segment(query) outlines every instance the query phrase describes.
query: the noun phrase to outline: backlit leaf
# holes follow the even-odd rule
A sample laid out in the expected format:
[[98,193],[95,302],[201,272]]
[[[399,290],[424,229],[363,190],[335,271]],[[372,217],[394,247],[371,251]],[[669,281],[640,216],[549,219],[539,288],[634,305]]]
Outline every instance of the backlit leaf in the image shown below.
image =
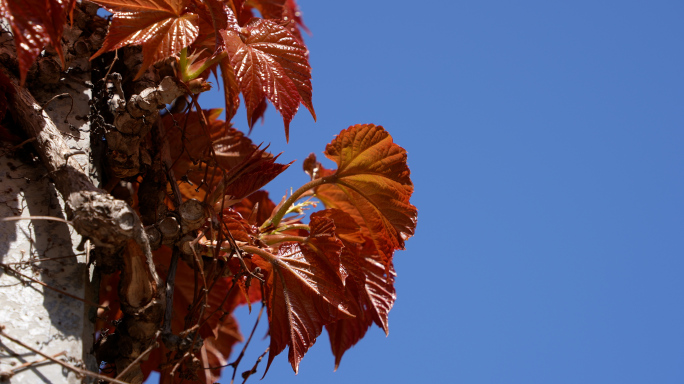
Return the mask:
[[265,222],[271,215],[276,205],[271,200],[267,191],[260,190],[243,199],[232,208],[237,211],[250,223],[254,225],[259,226]]
[[286,0],[246,0],[245,5],[256,8],[264,19],[282,19],[283,14]]
[[344,246],[342,242],[336,235],[336,224],[332,219],[328,217],[325,211],[320,211],[311,214],[309,223],[310,233],[306,242],[307,247],[318,254],[320,258],[328,261],[333,269],[336,270],[341,282],[344,283],[348,274],[345,268],[341,265],[340,254]]
[[203,199],[207,193],[212,194],[209,198],[211,204],[218,202],[225,196],[228,200],[226,208],[261,188],[286,169],[290,165],[276,163],[277,158],[264,150],[260,149],[241,133],[217,118],[221,110],[204,111],[208,127],[203,128],[199,114],[194,111],[187,114],[166,115],[163,119],[175,175],[179,179],[184,177],[193,184],[181,183],[179,187],[185,198]]
[[265,107],[264,98],[269,99],[284,118],[286,137],[289,137],[289,124],[296,113],[300,103],[305,105],[315,119],[315,114],[312,103],[311,70],[307,56],[307,49],[285,28],[271,20],[255,19],[238,32],[231,30],[221,31],[226,50],[229,54],[236,81],[243,95],[247,111],[248,123],[251,129]]
[[64,64],[64,58],[61,45],[61,38],[67,15],[75,4],[75,0],[0,0],[0,17],[5,18],[11,27],[17,52],[21,84],[24,83],[27,71],[43,49],[48,44],[52,44]]
[[113,13],[112,22],[102,47],[90,58],[92,59],[108,51],[120,48],[127,45],[143,45],[143,62],[136,78],[146,71],[149,66],[158,61],[176,54],[180,52],[182,48],[189,46],[197,37],[199,33],[199,19],[197,14],[189,12],[185,9],[191,0],[95,0],[96,3]]
[[325,155],[338,164],[338,168],[334,173],[325,169],[311,157],[305,164],[307,171],[315,177],[325,177],[327,183],[316,188],[315,195],[329,208],[337,208],[350,214],[360,227],[363,234],[372,239],[382,263],[388,265],[395,250],[404,248],[404,241],[414,234],[417,217],[417,210],[409,201],[413,191],[405,150],[392,142],[391,136],[380,126],[366,124],[352,126],[340,133],[326,148]]
[[350,274],[345,288],[348,296],[352,298],[353,305],[349,306],[349,312],[356,317],[343,319],[325,326],[329,336],[332,350],[335,357],[335,369],[337,369],[344,353],[361,339],[365,334],[370,325],[374,322],[388,334],[388,314],[394,303],[396,296],[394,285],[394,270],[391,264],[387,274],[385,265],[366,253],[347,247],[342,251],[342,263]]
[[346,309],[344,293],[337,272],[315,252],[305,245],[287,243],[279,247],[277,255],[266,256],[257,254],[253,254],[253,262],[265,272],[266,285],[265,287],[270,329],[270,347],[267,370],[275,356],[282,352],[287,345],[289,349],[289,360],[295,372],[303,356],[320,334],[324,325],[349,316]]
[[311,33],[304,23],[302,17],[302,13],[294,0],[287,0],[284,10],[282,18],[285,22],[288,22],[287,27],[293,35],[303,42],[301,34],[300,28],[310,35]]

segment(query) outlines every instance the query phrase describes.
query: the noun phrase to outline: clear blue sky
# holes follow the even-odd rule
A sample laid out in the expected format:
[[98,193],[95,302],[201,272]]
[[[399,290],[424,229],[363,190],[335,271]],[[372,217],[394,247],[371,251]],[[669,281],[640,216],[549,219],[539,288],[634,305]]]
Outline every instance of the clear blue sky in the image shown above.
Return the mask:
[[[358,383],[684,383],[684,2],[678,1],[432,1],[369,1],[354,3],[299,0],[305,21],[314,34],[306,40],[310,48],[317,124],[303,108],[291,125],[290,144],[285,145],[282,122],[270,106],[264,126],[256,125],[253,140],[271,142],[273,152],[284,151],[283,160],[300,160],[271,185],[273,199],[306,181],[300,163],[311,151],[320,154],[335,134],[353,123],[382,124],[408,152],[415,192],[412,202],[419,208],[417,233],[395,257],[398,299],[390,315],[390,337],[377,328],[345,355],[337,373],[325,333],[304,359],[297,376],[291,371],[286,352],[277,357],[263,383]],[[246,371],[267,345],[266,341],[253,344],[242,368]],[[244,334],[249,332],[252,320],[240,313]],[[236,125],[245,128],[243,110]],[[265,322],[256,335],[266,334]]]

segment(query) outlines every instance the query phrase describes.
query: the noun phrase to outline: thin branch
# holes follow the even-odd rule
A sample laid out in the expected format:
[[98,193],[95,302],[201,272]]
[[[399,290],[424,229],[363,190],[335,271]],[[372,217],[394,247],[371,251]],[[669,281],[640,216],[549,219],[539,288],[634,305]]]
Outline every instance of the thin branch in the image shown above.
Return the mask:
[[[233,279],[233,283],[226,294],[225,295],[220,305],[208,316],[199,324],[200,327],[204,325],[211,317],[218,312],[218,311],[223,309],[223,306],[227,300],[227,299],[236,285],[237,284],[236,279]],[[225,309],[224,312],[225,314]]]
[[48,104],[57,99],[65,96],[69,96],[71,101],[71,105],[70,109],[65,118],[64,123],[68,123],[68,118],[72,111],[73,111],[74,101],[73,97],[71,94],[67,93],[61,93],[63,94],[56,95],[46,102],[41,105],[41,109],[44,109]]
[[116,49],[115,52],[115,56],[111,63],[107,72],[103,78],[107,78],[110,72],[118,58],[118,49]]
[[310,226],[307,224],[291,224],[293,225],[282,226],[274,230],[274,232],[282,232],[288,230],[305,230],[310,232]]
[[284,242],[293,242],[306,243],[308,239],[307,237],[298,236],[290,235],[262,235],[261,240],[268,245],[272,245]]
[[266,220],[260,228],[262,231],[271,226],[277,228],[283,218],[290,208],[303,194],[312,189],[324,184],[332,182],[338,178],[335,174],[324,178],[315,179],[305,184],[295,191],[291,195],[280,207],[271,220]]
[[246,246],[242,246],[242,250],[243,250],[248,253],[255,254],[262,257],[263,258],[267,260],[265,261],[272,262],[278,259],[277,258],[277,257],[269,252],[266,251],[260,248],[254,246],[244,245]]
[[0,222],[18,221],[23,220],[44,220],[55,221],[65,223],[73,226],[73,222],[58,217],[44,216],[31,216],[27,217],[19,216],[12,216],[14,217],[10,217],[0,218]]
[[175,283],[175,278],[178,262],[180,251],[178,247],[174,247],[171,259],[166,282],[166,304],[164,320],[162,330],[164,334],[171,334],[171,322],[173,306],[173,298]]
[[82,256],[86,253],[78,253],[78,254],[48,258],[37,259],[33,259],[25,261],[6,263],[3,264],[7,265],[22,265],[41,262],[48,261],[63,259],[76,257],[81,256]]
[[233,367],[233,374],[231,380],[231,384],[233,384],[238,367],[241,361],[244,356],[246,350],[250,343],[253,336],[258,325],[264,309],[264,303],[262,302],[261,308],[254,325],[249,337],[239,355],[236,360],[232,363],[228,364],[228,365]]
[[[51,359],[45,358],[42,359],[33,361],[22,364],[13,368],[7,372],[10,376],[10,378],[17,372],[23,369],[25,369],[38,364],[48,361]],[[63,351],[53,355],[52,354],[52,358],[56,358],[60,356],[66,355],[66,351]]]
[[95,378],[96,379],[117,384],[129,384],[122,381],[109,377],[85,370],[76,367],[72,365],[57,359],[33,348],[14,338],[8,335],[4,331],[4,326],[0,326],[0,335],[32,352],[37,354],[62,366],[67,369],[77,373],[78,374]]
[[159,344],[156,340],[156,337],[157,338],[159,334],[158,332],[155,338],[155,342],[151,345],[141,354],[122,371],[116,376],[117,380],[122,378],[129,371],[135,366],[153,350],[159,346]]
[[36,139],[35,137],[31,137],[31,138],[25,140],[19,144],[12,147],[11,150],[16,150],[31,142],[36,141]]
[[183,355],[173,367],[169,375],[173,378],[175,375],[176,370],[178,369],[185,359],[186,358],[190,355],[190,351],[186,351]]
[[255,363],[251,370],[243,372],[242,376],[244,379],[242,383],[243,384],[245,384],[248,378],[252,375],[257,372],[257,368],[259,364],[262,360],[265,355],[269,352],[270,348],[269,346],[259,357]]

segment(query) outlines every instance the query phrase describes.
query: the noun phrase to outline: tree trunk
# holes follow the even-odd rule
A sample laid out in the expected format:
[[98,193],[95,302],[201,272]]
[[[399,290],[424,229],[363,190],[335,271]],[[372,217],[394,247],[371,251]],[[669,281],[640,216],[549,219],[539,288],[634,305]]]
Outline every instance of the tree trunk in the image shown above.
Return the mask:
[[[33,348],[83,370],[99,372],[94,352],[114,350],[110,357],[121,373],[153,342],[164,314],[164,290],[154,268],[150,246],[139,217],[126,201],[114,198],[102,189],[103,169],[109,169],[110,190],[120,184],[119,178],[134,177],[152,164],[150,156],[141,145],[158,117],[158,108],[184,93],[170,77],[161,81],[156,69],[149,70],[140,81],[132,81],[133,68],[140,63],[140,48],[128,48],[118,51],[118,60],[109,54],[92,63],[88,59],[100,47],[106,33],[106,21],[95,16],[97,6],[85,2],[75,7],[73,25],[65,27],[62,46],[65,56],[65,68],[51,47],[45,50],[29,72],[25,86],[18,86],[16,73],[17,61],[12,37],[6,24],[0,38],[0,69],[14,85],[5,85],[9,118],[4,120],[5,129],[24,136],[22,144],[0,143],[0,219],[0,301],[0,342],[0,380],[15,383],[62,383],[93,382],[92,377],[84,377],[51,361],[37,363],[44,358],[26,348]],[[94,343],[94,322],[98,315],[99,273],[110,273],[115,270],[123,270],[119,292],[124,315],[113,347]],[[121,379],[133,383],[143,382],[139,362],[132,365]],[[123,74],[103,72],[118,67]],[[133,256],[122,259],[123,252]],[[12,338],[26,345],[17,345]]]
[[[97,372],[97,364],[91,352],[93,341],[93,322],[97,308],[28,279],[33,279],[77,297],[95,301],[98,285],[92,264],[88,267],[89,245],[68,223],[28,218],[39,216],[56,217],[66,219],[64,198],[55,188],[52,177],[32,148],[34,141],[18,147],[4,143],[0,149],[0,218],[19,217],[26,219],[0,223],[0,256],[5,268],[0,271],[0,325],[5,327],[4,332],[49,355],[63,354],[72,365]],[[71,151],[70,159],[92,176],[92,182],[97,183],[97,172],[92,163],[90,109],[92,90],[88,52],[72,54],[68,73],[60,72],[53,59],[47,56],[38,62],[31,93],[53,122]],[[43,358],[3,338],[1,346],[0,371],[13,383],[76,383],[82,381],[75,373],[53,363],[42,363],[19,369],[24,364],[41,360]],[[79,32],[76,27],[67,31],[66,41],[77,41]],[[0,45],[11,43],[11,35],[5,32]],[[35,259],[48,259],[36,263]],[[17,126],[9,128],[16,132]]]

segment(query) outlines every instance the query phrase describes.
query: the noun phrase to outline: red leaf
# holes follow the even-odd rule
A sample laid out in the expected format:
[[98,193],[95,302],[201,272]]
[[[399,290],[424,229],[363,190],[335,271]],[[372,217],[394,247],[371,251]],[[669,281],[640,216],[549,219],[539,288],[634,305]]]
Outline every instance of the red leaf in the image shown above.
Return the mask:
[[257,227],[247,222],[240,213],[230,208],[223,210],[221,220],[225,227],[231,234],[235,240],[250,244],[254,244],[254,239],[258,234],[259,232]]
[[247,221],[253,225],[259,226],[265,222],[271,215],[276,205],[270,200],[268,192],[260,190],[243,199],[232,208],[240,213]]
[[300,28],[310,34],[309,29],[304,25],[299,8],[294,0],[252,0],[247,2],[243,8],[239,19],[241,20],[240,25],[244,25],[255,16],[251,10],[256,8],[264,19],[275,19],[280,24],[287,29],[303,44],[304,42],[301,35]]
[[340,254],[344,246],[342,242],[336,235],[336,224],[329,216],[330,212],[320,211],[311,214],[309,226],[310,228],[310,234],[307,239],[306,246],[319,255],[322,260],[327,260],[332,268],[336,271],[343,284],[348,274],[345,268],[341,265]]
[[266,155],[265,150],[258,149],[246,157],[242,162],[234,167],[227,170],[208,198],[209,204],[216,204],[222,199],[226,200],[225,206],[229,206],[238,202],[264,186],[289,167],[293,163],[285,164],[276,163],[278,156],[273,157]]
[[313,108],[310,75],[311,70],[307,56],[307,49],[285,28],[271,20],[255,19],[239,32],[233,30],[221,31],[226,50],[230,57],[230,63],[234,70],[235,78],[244,98],[250,129],[254,124],[261,111],[264,98],[268,98],[283,116],[285,126],[286,138],[289,138],[289,124],[296,113],[300,103],[304,104],[315,119],[315,113]]
[[92,56],[91,60],[105,52],[123,47],[127,45],[143,45],[143,62],[136,78],[146,71],[149,66],[158,61],[176,54],[180,52],[182,48],[189,46],[197,37],[199,33],[198,23],[199,23],[198,15],[184,10],[191,0],[95,0],[94,2],[102,6],[114,14],[110,28],[101,49]]
[[282,19],[290,23],[286,26],[295,37],[297,37],[300,42],[303,42],[303,39],[301,35],[300,28],[310,35],[311,33],[304,23],[302,18],[302,14],[298,6],[294,0],[287,0],[285,8],[283,14]]
[[349,312],[355,316],[354,318],[342,319],[326,326],[329,336],[332,350],[335,357],[335,369],[337,369],[344,353],[361,339],[365,334],[370,325],[374,322],[388,334],[388,314],[396,298],[394,286],[394,270],[391,264],[387,276],[385,266],[370,256],[346,248],[342,253],[342,262],[351,275],[347,280],[346,291],[354,304],[349,307]]
[[310,218],[319,217],[324,217],[334,221],[334,234],[342,240],[351,243],[362,244],[367,240],[360,232],[360,227],[349,214],[338,209],[326,209],[312,214]]
[[392,142],[391,136],[380,126],[369,124],[352,126],[340,133],[326,148],[325,155],[338,164],[338,168],[334,173],[325,169],[311,157],[305,163],[306,170],[317,178],[326,176],[326,183],[316,189],[315,194],[328,208],[338,208],[350,214],[361,228],[361,233],[373,240],[381,262],[388,266],[395,249],[404,249],[404,241],[414,234],[417,217],[417,210],[409,201],[413,191],[405,150]]
[[257,9],[261,15],[265,19],[282,19],[283,14],[285,7],[286,0],[253,0],[248,2],[249,5]]
[[0,16],[6,19],[12,28],[19,66],[21,85],[25,82],[26,74],[36,58],[48,43],[53,45],[64,65],[64,58],[61,45],[61,38],[67,15],[73,8],[76,0],[0,0]]
[[219,64],[220,66],[223,85],[225,103],[226,119],[230,122],[235,115],[239,107],[240,103],[239,95],[240,91],[233,69],[228,60],[222,60]]
[[265,288],[271,339],[267,370],[275,356],[289,346],[289,360],[295,372],[303,356],[320,334],[323,326],[348,316],[345,303],[345,299],[340,280],[335,270],[308,247],[295,243],[281,245],[276,256],[261,252],[253,255],[253,262],[264,271],[266,282]]
[[[220,110],[204,111],[207,122],[206,129],[202,127],[199,114],[194,111],[186,114],[165,115],[163,121],[166,128],[168,144],[174,164],[173,169],[178,179],[185,176],[193,185],[182,183],[179,187],[185,197],[203,199],[207,192],[211,193],[209,200],[212,205],[225,197],[229,200],[225,208],[239,201],[262,187],[286,169],[290,165],[275,163],[277,158],[256,146],[240,132],[227,125],[221,120],[217,119]],[[198,185],[203,193],[196,192]],[[212,155],[212,147],[216,157]]]

